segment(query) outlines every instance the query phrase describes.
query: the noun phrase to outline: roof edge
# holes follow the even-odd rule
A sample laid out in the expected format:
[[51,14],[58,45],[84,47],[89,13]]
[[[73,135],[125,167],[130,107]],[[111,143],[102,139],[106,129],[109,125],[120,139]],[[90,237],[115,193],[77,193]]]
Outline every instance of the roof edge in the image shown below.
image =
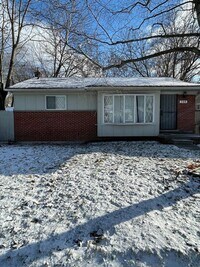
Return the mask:
[[194,85],[190,84],[192,85],[183,86],[175,85],[176,86],[170,85],[168,86],[164,85],[160,85],[138,86],[103,86],[95,87],[91,86],[79,88],[65,88],[61,87],[51,88],[39,88],[35,87],[31,88],[10,88],[4,89],[4,91],[9,92],[47,92],[51,91],[52,92],[56,91],[73,92],[95,91],[114,90],[121,90],[119,89],[126,90],[124,89],[131,90],[137,90],[137,89],[141,90],[141,89],[145,90],[149,90],[150,88],[156,90],[176,90],[180,91],[191,90],[195,90],[200,91],[200,85]]

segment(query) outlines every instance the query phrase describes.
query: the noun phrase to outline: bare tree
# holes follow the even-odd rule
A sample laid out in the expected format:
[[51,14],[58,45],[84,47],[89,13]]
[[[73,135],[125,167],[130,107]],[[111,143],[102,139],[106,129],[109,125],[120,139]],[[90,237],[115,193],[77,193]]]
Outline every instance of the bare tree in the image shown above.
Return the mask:
[[[117,4],[116,2],[111,0],[108,4],[101,0],[85,0],[94,22],[98,25],[97,30],[98,34],[88,36],[88,38],[93,39],[105,46],[107,46],[107,50],[109,50],[109,46],[114,47],[119,47],[130,43],[135,45],[137,43],[143,41],[148,41],[161,39],[166,40],[170,38],[186,37],[191,39],[199,37],[200,31],[200,0],[164,0],[160,1],[152,0],[145,0],[135,1],[131,0],[123,1]],[[127,64],[155,58],[159,56],[174,53],[182,53],[189,52],[200,56],[200,51],[199,46],[189,44],[179,44],[179,46],[168,48],[164,48],[158,51],[149,51],[143,56],[137,56],[130,58],[125,58],[123,54],[115,64],[108,64],[104,69],[105,71],[114,67],[120,68]],[[181,32],[177,31],[172,33],[166,32],[164,22],[166,17],[173,12],[176,12],[178,17],[178,12],[187,12],[190,10],[193,15],[193,23],[198,23],[198,27],[195,32]],[[156,28],[161,28],[164,30],[156,34]],[[129,34],[126,36],[123,32],[128,29]],[[108,19],[104,22],[105,14]]]
[[[164,55],[154,60],[157,64],[156,73],[159,76],[168,76],[181,79],[187,81],[191,81],[194,76],[199,74],[200,70],[200,65],[199,58],[198,54],[186,51],[181,53],[177,52],[172,53]],[[183,34],[187,32],[190,33],[194,32],[198,32],[198,27],[197,23],[194,23],[192,16],[190,12],[182,14],[182,18],[178,17],[176,13],[171,15],[171,21],[169,17],[166,27],[167,32],[174,34],[178,32]],[[198,50],[200,47],[200,35],[197,37],[181,37],[165,39],[164,42],[162,39],[162,49],[167,49],[168,47],[173,48],[184,46],[196,47]],[[157,47],[158,52],[159,47]]]
[[18,1],[14,0],[11,1],[7,0],[3,0],[5,1],[5,5],[9,20],[11,35],[11,41],[10,45],[11,53],[9,63],[8,73],[7,75],[5,88],[9,87],[11,82],[13,68],[17,50],[20,40],[22,29],[26,26],[26,22],[25,19],[29,11],[30,5],[32,0],[22,0]]
[[[90,72],[98,70],[99,66],[95,61],[99,61],[106,71],[115,73],[115,75],[136,75],[148,76],[152,75],[152,68],[156,69],[156,64],[163,65],[163,71],[160,67],[157,75],[166,74],[171,67],[166,64],[173,61],[176,66],[170,75],[177,76],[182,79],[190,79],[189,74],[196,68],[197,60],[196,60],[200,53],[199,47],[200,5],[199,0],[142,0],[138,1],[134,0],[119,1],[89,0],[80,1],[70,0],[45,0],[41,1],[31,0],[1,0],[2,4],[0,10],[2,16],[3,22],[0,27],[0,39],[1,43],[0,52],[0,69],[1,81],[5,81],[7,88],[11,83],[13,75],[18,76],[17,68],[22,69],[25,61],[19,61],[20,54],[26,41],[22,34],[25,27],[31,25],[48,31],[50,34],[41,40],[31,40],[38,43],[42,49],[48,55],[48,59],[52,68],[46,66],[47,59],[38,54],[37,61],[46,73],[46,75],[56,77],[63,76],[70,76],[79,73],[84,76],[88,76]],[[166,24],[166,17],[172,19],[171,14],[175,11],[177,17],[184,12],[188,13],[188,9],[192,12],[193,16],[184,31],[177,27],[174,31],[169,31],[169,24]],[[5,53],[8,60],[8,70],[5,71],[3,60],[5,63]],[[180,16],[180,25],[185,20]],[[195,25],[195,22],[198,27],[190,28],[190,25]],[[35,64],[30,64],[30,72]],[[38,19],[36,24],[35,18]],[[111,69],[115,67],[115,71]],[[21,79],[19,76],[17,80]]]
[[[30,25],[30,16],[29,18],[29,22],[27,18],[30,14],[30,7],[33,1],[34,0],[1,0],[0,12],[1,14],[0,20],[1,24],[0,29],[0,71],[1,83],[4,84],[6,88],[10,86],[12,78],[15,61],[17,52],[20,45],[22,45],[21,40],[22,31],[27,25]],[[2,101],[2,103],[5,98],[5,94],[3,91],[3,85],[0,93]],[[1,109],[3,105],[1,102]]]
[[8,18],[6,14],[6,7],[4,2],[2,1],[1,0],[0,13],[0,109],[3,109],[4,105],[4,101],[6,94],[3,90],[4,86],[5,79],[4,74],[4,67],[5,59],[4,61],[5,51],[6,45],[8,41],[9,31],[9,27]]
[[[172,77],[187,81],[191,81],[193,77],[200,73],[200,64],[198,55],[186,51],[181,53],[177,51],[178,52],[174,52],[162,55],[156,58],[147,60],[142,60],[138,62],[132,62],[126,65],[126,70],[124,67],[120,68],[130,75],[151,76],[159,76]],[[200,36],[192,38],[184,37],[180,37],[164,39],[160,38],[149,40],[144,40],[133,44],[129,43],[126,44],[126,49],[124,53],[125,57],[131,59],[135,57],[144,58],[147,54],[152,53],[158,53],[163,50],[172,49],[182,46],[188,45],[192,47],[194,46],[199,48]],[[177,31],[183,34],[188,31],[188,33],[197,31],[197,24],[193,23],[192,24],[193,18],[191,17],[191,13],[183,13],[182,16],[184,16],[184,20],[177,16],[176,12],[173,12],[170,17],[171,18],[166,18],[164,25],[165,33],[169,35],[175,35]],[[163,28],[158,29],[156,34],[163,31]],[[179,23],[181,19],[182,23]]]
[[[38,46],[34,49],[37,58],[38,64],[46,76],[57,77],[68,77],[76,75],[81,76],[88,76],[90,72],[93,75],[99,75],[101,71],[97,63],[89,57],[87,52],[88,48],[88,44],[84,44],[84,39],[83,34],[88,25],[88,19],[84,12],[85,7],[74,0],[68,0],[64,1],[58,0],[55,1],[51,0],[45,4],[45,12],[43,12],[43,17],[45,21],[45,25],[43,24],[37,25],[42,29],[39,33],[39,39],[35,38],[35,42],[40,44],[40,48],[38,50]],[[80,46],[84,46],[85,52],[80,52]]]
[[43,41],[40,40],[40,47],[35,48],[32,54],[35,53],[37,64],[46,77],[60,77],[83,76],[93,76],[100,75],[101,71],[99,65],[92,60],[75,49],[71,48],[68,44],[67,40],[67,36],[63,36],[61,32],[56,29],[49,29],[44,32]]

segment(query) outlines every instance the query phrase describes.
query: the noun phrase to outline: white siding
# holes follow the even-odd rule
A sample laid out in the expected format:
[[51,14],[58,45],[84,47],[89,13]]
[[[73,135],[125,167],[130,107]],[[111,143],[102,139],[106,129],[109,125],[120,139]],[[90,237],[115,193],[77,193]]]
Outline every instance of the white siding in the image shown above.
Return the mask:
[[15,94],[14,92],[14,110],[23,111],[35,111],[44,110],[45,108],[45,96],[43,95],[25,94]]
[[[53,94],[48,92],[45,94],[30,94],[14,93],[14,110],[17,111],[41,111],[46,110],[45,103],[45,99],[46,95],[64,95],[63,93],[57,94],[59,93],[55,93]],[[75,94],[65,94],[66,96],[66,110],[97,110],[97,98],[96,93],[77,93]]]
[[97,94],[87,93],[81,94],[72,94],[68,95],[67,100],[68,111],[69,110],[96,110],[97,108]]

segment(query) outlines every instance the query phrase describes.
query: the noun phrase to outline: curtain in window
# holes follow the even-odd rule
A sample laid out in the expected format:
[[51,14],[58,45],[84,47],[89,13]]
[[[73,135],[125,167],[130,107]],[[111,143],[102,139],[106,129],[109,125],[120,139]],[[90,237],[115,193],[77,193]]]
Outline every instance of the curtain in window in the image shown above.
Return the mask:
[[144,96],[136,96],[136,122],[139,123],[143,123],[144,121]]
[[123,96],[114,96],[114,123],[123,123],[124,119],[123,121],[124,107],[124,100]]
[[146,107],[145,122],[148,123],[152,123],[153,121],[153,96],[146,96]]
[[113,123],[113,97],[111,96],[105,96],[104,99],[104,122],[107,123]]
[[61,96],[56,96],[56,109],[65,109],[65,97]]
[[152,95],[106,95],[108,96],[104,96],[104,122],[107,123],[152,123],[153,121],[154,98]]
[[134,123],[134,96],[125,96],[125,123]]

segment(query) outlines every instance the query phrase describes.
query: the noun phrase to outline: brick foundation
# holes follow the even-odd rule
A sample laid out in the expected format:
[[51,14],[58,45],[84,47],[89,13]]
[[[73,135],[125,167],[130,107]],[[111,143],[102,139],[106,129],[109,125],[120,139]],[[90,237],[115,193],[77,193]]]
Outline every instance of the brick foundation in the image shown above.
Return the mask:
[[[185,131],[194,132],[195,128],[195,96],[191,95],[186,95],[184,98],[182,95],[178,95],[177,98],[177,129],[181,131]],[[187,103],[183,103],[186,102],[187,100]]]
[[97,116],[96,111],[73,111],[37,112],[29,112],[15,111],[14,114],[15,140],[18,141],[82,141],[97,140]]

